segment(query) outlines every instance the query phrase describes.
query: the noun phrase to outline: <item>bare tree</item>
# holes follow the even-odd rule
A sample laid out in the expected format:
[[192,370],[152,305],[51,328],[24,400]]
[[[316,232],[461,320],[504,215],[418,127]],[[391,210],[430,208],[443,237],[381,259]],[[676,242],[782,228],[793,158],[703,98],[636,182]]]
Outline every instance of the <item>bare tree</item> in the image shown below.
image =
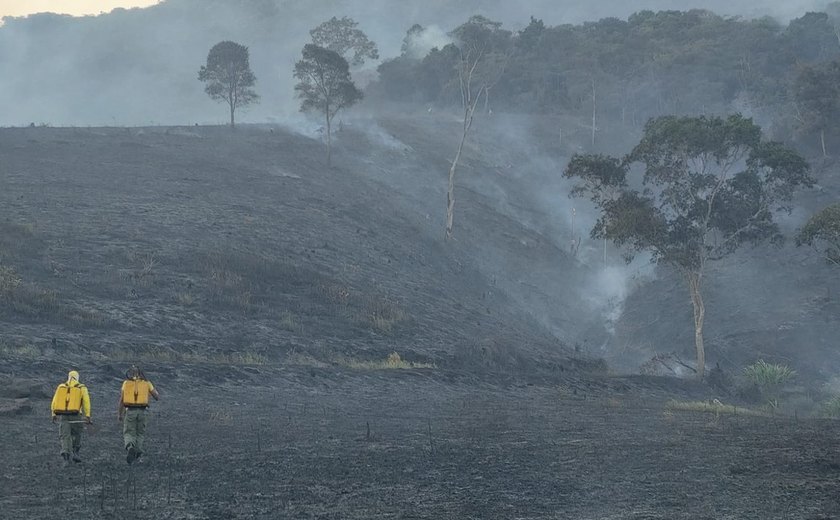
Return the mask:
[[489,91],[502,77],[509,57],[510,41],[510,32],[501,30],[501,23],[491,21],[481,16],[473,16],[467,22],[454,30],[452,36],[456,38],[460,57],[457,68],[463,113],[461,138],[449,171],[447,197],[446,226],[446,238],[451,239],[453,234],[455,194],[454,192],[456,171],[462,154],[465,143],[474,120],[475,111],[482,97],[488,98]]

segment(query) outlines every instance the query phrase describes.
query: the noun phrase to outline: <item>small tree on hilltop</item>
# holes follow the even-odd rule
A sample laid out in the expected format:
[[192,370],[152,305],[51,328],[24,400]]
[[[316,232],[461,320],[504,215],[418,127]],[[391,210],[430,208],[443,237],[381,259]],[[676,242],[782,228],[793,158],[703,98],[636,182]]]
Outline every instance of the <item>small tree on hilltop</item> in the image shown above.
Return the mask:
[[258,102],[259,97],[253,89],[256,79],[249,66],[249,52],[247,47],[231,41],[222,41],[212,47],[208,54],[206,64],[200,68],[198,77],[200,81],[206,83],[205,91],[213,100],[228,103],[230,112],[230,124],[232,128],[235,124],[234,115],[237,108]]
[[[687,283],[693,307],[697,373],[702,379],[705,369],[705,352],[703,338],[705,307],[701,289],[708,262],[725,257],[746,242],[778,241],[782,238],[773,217],[774,211],[786,209],[796,187],[812,185],[808,164],[800,155],[779,143],[762,141],[760,128],[749,119],[734,115],[726,119],[715,117],[661,117],[649,121],[639,144],[624,159],[595,155],[575,155],[563,175],[579,180],[572,195],[588,195],[602,213],[591,233],[594,238],[611,239],[617,246],[627,246],[632,251],[651,253],[653,262],[674,267],[683,275]],[[637,163],[643,166],[642,178],[633,183],[641,186],[641,190],[633,189],[627,179],[632,165]]]
[[351,106],[362,99],[362,94],[356,87],[351,78],[347,61],[336,52],[311,44],[306,44],[302,51],[302,59],[295,64],[294,76],[301,81],[294,87],[301,99],[301,112],[317,111],[324,115],[326,123],[327,163],[331,166],[331,122],[335,115],[342,109]]
[[339,19],[334,16],[310,31],[313,43],[318,46],[336,52],[354,66],[362,65],[367,58],[375,60],[379,58],[377,47],[375,43],[369,40],[368,36],[361,30],[357,28],[358,23],[346,16]]

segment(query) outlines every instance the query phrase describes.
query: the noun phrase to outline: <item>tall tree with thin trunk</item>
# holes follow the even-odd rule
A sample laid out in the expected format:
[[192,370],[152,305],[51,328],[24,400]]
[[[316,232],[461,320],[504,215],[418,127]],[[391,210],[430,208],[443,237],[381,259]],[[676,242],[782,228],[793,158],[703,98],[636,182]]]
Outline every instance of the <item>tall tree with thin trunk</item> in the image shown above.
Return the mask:
[[235,113],[236,109],[259,101],[259,97],[253,89],[256,79],[249,66],[249,52],[247,47],[231,41],[222,41],[212,47],[208,54],[206,65],[202,66],[199,71],[198,79],[206,84],[205,91],[213,100],[226,103],[229,107],[230,121],[230,126],[235,127]]
[[834,126],[840,115],[840,62],[836,61],[813,67],[806,67],[801,70],[794,84],[794,96],[800,128],[806,132],[818,132],[820,145],[823,157],[828,157],[828,152],[826,142],[826,131]]
[[491,21],[482,16],[473,16],[464,24],[455,29],[450,35],[456,39],[460,58],[457,65],[458,81],[463,109],[462,130],[455,156],[450,167],[448,180],[445,239],[452,239],[454,225],[455,183],[455,176],[465,143],[474,120],[475,111],[482,97],[487,97],[491,88],[499,81],[506,67],[511,47],[510,33],[501,29],[501,23]]
[[300,82],[294,87],[302,101],[300,110],[305,112],[316,111],[324,115],[325,123],[327,154],[327,162],[331,167],[331,124],[334,117],[340,110],[351,106],[362,99],[362,94],[356,87],[351,78],[347,61],[336,52],[313,44],[306,44],[302,51],[302,59],[295,64],[294,75]]
[[[808,164],[800,155],[779,143],[762,141],[760,128],[749,119],[735,114],[725,119],[717,117],[662,117],[649,121],[639,144],[624,159],[595,155],[575,155],[563,175],[578,180],[572,195],[587,195],[602,213],[591,233],[593,237],[608,239],[633,251],[650,253],[654,262],[675,268],[686,279],[693,310],[697,375],[702,378],[705,370],[705,350],[703,332],[706,310],[702,289],[708,263],[730,254],[743,244],[782,240],[773,216],[777,210],[786,210],[796,187],[812,185]],[[642,166],[641,179],[627,179],[640,168],[632,168],[636,163]]]

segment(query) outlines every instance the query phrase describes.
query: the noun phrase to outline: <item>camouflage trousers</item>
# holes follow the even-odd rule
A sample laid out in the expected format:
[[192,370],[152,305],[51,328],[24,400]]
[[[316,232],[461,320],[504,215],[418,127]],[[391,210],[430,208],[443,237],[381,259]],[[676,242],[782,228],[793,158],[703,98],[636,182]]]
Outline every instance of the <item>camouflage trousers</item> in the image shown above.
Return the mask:
[[71,454],[79,451],[81,444],[84,417],[80,414],[78,415],[62,415],[58,416],[59,420],[59,437],[61,449],[61,453]]
[[146,409],[142,408],[126,408],[125,415],[123,421],[123,429],[124,445],[127,450],[132,444],[138,452],[143,452],[143,447],[145,431],[147,422]]

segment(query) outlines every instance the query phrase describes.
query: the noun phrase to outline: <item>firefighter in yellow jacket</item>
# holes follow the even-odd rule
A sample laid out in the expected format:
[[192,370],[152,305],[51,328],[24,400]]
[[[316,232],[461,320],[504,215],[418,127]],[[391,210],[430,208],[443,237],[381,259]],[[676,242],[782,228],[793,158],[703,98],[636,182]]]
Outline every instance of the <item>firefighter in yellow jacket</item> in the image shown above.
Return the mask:
[[147,421],[146,413],[149,403],[149,396],[159,401],[159,394],[152,383],[146,379],[142,371],[133,365],[126,373],[126,379],[122,385],[118,406],[118,420],[123,423],[123,433],[125,449],[127,451],[126,460],[130,465],[142,455],[144,438]]
[[59,435],[61,447],[61,456],[67,463],[71,458],[75,462],[82,462],[79,453],[84,423],[91,424],[91,404],[88,389],[79,382],[79,373],[73,370],[68,373],[68,380],[57,387],[51,404],[52,422],[59,422]]

